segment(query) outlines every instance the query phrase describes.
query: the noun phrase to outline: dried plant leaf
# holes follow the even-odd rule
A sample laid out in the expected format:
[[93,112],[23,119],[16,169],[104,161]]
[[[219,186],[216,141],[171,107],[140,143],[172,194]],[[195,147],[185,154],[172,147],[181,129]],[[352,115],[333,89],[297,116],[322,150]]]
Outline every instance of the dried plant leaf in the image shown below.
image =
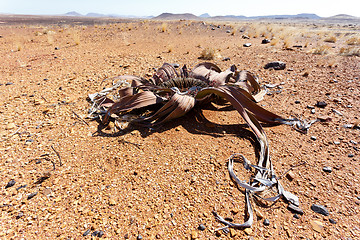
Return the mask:
[[157,104],[163,101],[163,99],[154,93],[150,91],[146,91],[133,95],[124,97],[114,104],[108,110],[105,116],[104,115],[103,123],[106,124],[108,123],[108,120],[111,115],[112,114],[140,108],[148,106],[155,104]]

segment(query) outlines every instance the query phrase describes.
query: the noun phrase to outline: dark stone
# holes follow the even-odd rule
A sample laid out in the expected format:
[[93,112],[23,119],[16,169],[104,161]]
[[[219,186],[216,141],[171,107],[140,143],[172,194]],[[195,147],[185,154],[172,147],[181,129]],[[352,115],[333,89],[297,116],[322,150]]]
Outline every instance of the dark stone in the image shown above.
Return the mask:
[[269,219],[264,219],[263,223],[265,226],[269,226],[270,224],[270,223]]
[[264,66],[264,69],[267,69],[272,68],[276,70],[284,70],[286,67],[286,63],[285,63],[281,61],[276,61],[268,63]]
[[207,228],[202,224],[201,224],[198,226],[198,230],[203,231]]
[[136,239],[138,240],[142,240],[143,239],[142,235],[139,234]]
[[212,26],[211,30],[215,30],[214,26],[213,28]]
[[177,63],[173,63],[172,66],[175,68],[179,68],[181,66]]
[[350,124],[346,124],[342,126],[345,128],[349,128],[350,129],[354,127],[354,125]]
[[294,48],[302,48],[304,46],[300,45],[293,45]]
[[242,45],[245,47],[249,47],[253,44],[249,43],[246,43]]
[[15,185],[16,181],[14,180],[10,180],[5,187],[5,189],[11,187]]
[[301,103],[298,99],[297,101],[296,99],[295,104],[300,104]]
[[104,234],[105,233],[101,230],[100,230],[97,235],[100,239]]
[[333,172],[332,171],[332,168],[330,167],[323,167],[323,171],[329,173]]
[[90,231],[90,229],[86,230],[83,234],[83,236],[85,236],[89,235]]
[[321,214],[325,216],[328,216],[329,214],[329,212],[326,207],[325,207],[321,205],[314,204],[311,206],[311,210],[312,210],[317,213]]
[[307,108],[310,109],[315,109],[315,107],[308,105],[307,104]]
[[300,216],[298,214],[294,214],[294,216],[293,217],[297,219],[300,219]]
[[19,186],[21,187],[16,188],[16,190],[19,190],[23,188],[27,187],[27,184],[23,185]]
[[99,231],[95,231],[90,235],[93,236],[95,237],[98,236]]
[[13,85],[15,83],[9,82],[8,82],[4,85],[8,86],[9,85]]
[[337,223],[335,220],[330,218],[329,221],[330,223],[335,224]]
[[55,47],[55,50],[59,50],[60,48],[59,47]]
[[36,196],[38,193],[39,192],[35,192],[30,194],[29,194],[27,198],[29,200]]
[[242,35],[242,38],[245,39],[250,39],[250,37],[246,35]]
[[267,44],[271,42],[270,41],[269,39],[263,39],[261,43],[263,44]]
[[231,33],[231,31],[229,30],[227,30],[226,33]]
[[288,207],[289,210],[294,213],[302,215],[304,214],[303,210],[297,206],[293,204],[289,204]]
[[318,101],[316,104],[317,107],[321,108],[325,108],[327,105],[327,103],[323,101]]
[[349,159],[350,158],[354,157],[354,154],[350,154],[352,153],[348,154]]
[[230,61],[230,59],[231,58],[227,57],[222,60],[223,61]]
[[315,140],[314,141],[317,139],[316,136],[311,136],[311,140]]
[[24,216],[24,213],[23,212],[19,212],[19,213],[16,217],[16,219],[19,219]]

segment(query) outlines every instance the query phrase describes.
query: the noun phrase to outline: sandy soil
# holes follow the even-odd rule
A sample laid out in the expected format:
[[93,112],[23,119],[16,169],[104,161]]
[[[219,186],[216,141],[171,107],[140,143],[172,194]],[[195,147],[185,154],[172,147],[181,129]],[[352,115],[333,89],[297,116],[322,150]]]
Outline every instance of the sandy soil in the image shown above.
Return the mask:
[[[226,26],[214,27],[200,22],[180,21],[169,22],[135,21],[137,22],[73,26],[32,23],[0,26],[0,115],[0,210],[1,214],[0,239],[89,239],[96,230],[105,239],[169,239],[349,239],[360,239],[359,129],[343,127],[348,124],[359,127],[360,95],[360,60],[357,56],[315,55],[309,52],[312,43],[306,48],[283,49],[281,45],[261,44],[261,37],[242,40],[240,31],[231,36]],[[235,63],[238,68],[251,71],[261,77],[261,84],[280,84],[259,104],[284,117],[299,116],[304,119],[331,118],[330,122],[313,124],[308,134],[302,134],[286,126],[266,127],[273,164],[278,177],[294,166],[289,176],[281,178],[283,186],[299,197],[304,214],[296,216],[289,209],[282,200],[269,207],[256,206],[258,215],[252,228],[247,230],[232,230],[228,233],[214,231],[222,226],[212,215],[213,210],[238,222],[244,222],[244,195],[231,181],[227,171],[227,159],[233,153],[241,153],[255,162],[253,136],[236,111],[216,105],[194,110],[185,116],[155,129],[133,128],[120,132],[109,129],[99,130],[99,122],[86,120],[89,104],[86,99],[89,94],[111,85],[111,76],[130,74],[150,77],[164,62],[183,64],[192,67],[201,62],[198,58],[205,47],[216,49],[218,53],[213,61],[224,69]],[[262,69],[265,64],[276,60],[287,62],[287,69],[279,71]],[[321,204],[329,210],[329,217],[311,211],[311,204]],[[237,165],[235,170],[240,178],[246,180],[250,176]],[[316,107],[317,100],[327,102],[326,108]],[[337,52],[343,40],[330,45]],[[324,172],[322,167],[332,167],[332,173]],[[13,187],[4,188],[12,180],[16,181]],[[264,226],[263,219],[269,219],[270,226]],[[197,230],[200,223],[206,227],[204,231]],[[252,43],[251,48],[242,47],[247,42]],[[314,113],[306,106],[315,107]]]

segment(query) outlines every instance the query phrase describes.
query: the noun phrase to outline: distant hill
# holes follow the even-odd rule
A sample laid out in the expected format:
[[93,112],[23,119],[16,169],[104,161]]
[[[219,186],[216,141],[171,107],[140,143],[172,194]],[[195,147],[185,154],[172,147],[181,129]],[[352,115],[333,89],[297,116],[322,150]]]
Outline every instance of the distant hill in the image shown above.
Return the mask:
[[303,14],[289,15],[272,15],[262,16],[250,17],[253,18],[257,18],[274,19],[318,19],[322,18],[315,14],[303,13],[302,13]]
[[202,19],[198,17],[193,14],[190,13],[178,14],[167,13],[163,13],[158,16],[151,19],[162,20],[177,20],[181,19],[190,20],[200,20]]
[[210,18],[211,16],[207,13],[203,13],[205,14],[202,14],[198,17],[203,18]]
[[83,15],[75,11],[70,12],[66,13],[65,12],[64,16],[83,16]]
[[108,17],[108,15],[101,14],[97,13],[89,13],[85,15],[88,17]]
[[340,14],[326,18],[328,19],[332,19],[336,20],[334,19],[341,20],[346,20],[359,19],[359,17],[357,17],[345,14]]
[[158,16],[153,18],[153,19],[164,20],[176,20],[180,19],[193,20],[201,20],[202,18],[206,18],[216,20],[241,20],[262,19],[313,19],[311,20],[318,19],[322,18],[315,14],[304,13],[295,15],[276,15],[260,16],[256,16],[248,17],[241,15],[238,16],[234,15],[216,16],[212,17],[207,13],[202,14],[198,17],[194,15],[189,13],[179,14],[165,13],[163,13]]

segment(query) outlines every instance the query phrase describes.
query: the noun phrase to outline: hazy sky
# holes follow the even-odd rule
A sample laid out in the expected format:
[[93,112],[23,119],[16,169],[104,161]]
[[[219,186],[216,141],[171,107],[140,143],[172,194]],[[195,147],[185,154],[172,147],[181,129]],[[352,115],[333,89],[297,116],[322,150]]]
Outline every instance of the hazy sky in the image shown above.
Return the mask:
[[106,14],[133,15],[140,16],[156,16],[164,12],[177,13],[192,13],[198,15],[208,12],[211,16],[222,15],[240,15],[251,16],[266,15],[287,14],[314,13],[322,17],[327,17],[339,14],[347,14],[360,17],[360,0],[302,0],[298,1],[292,0],[182,0],[178,1],[166,0],[0,0],[0,13],[31,14],[62,14],[67,12],[74,11],[84,14],[91,12]]

